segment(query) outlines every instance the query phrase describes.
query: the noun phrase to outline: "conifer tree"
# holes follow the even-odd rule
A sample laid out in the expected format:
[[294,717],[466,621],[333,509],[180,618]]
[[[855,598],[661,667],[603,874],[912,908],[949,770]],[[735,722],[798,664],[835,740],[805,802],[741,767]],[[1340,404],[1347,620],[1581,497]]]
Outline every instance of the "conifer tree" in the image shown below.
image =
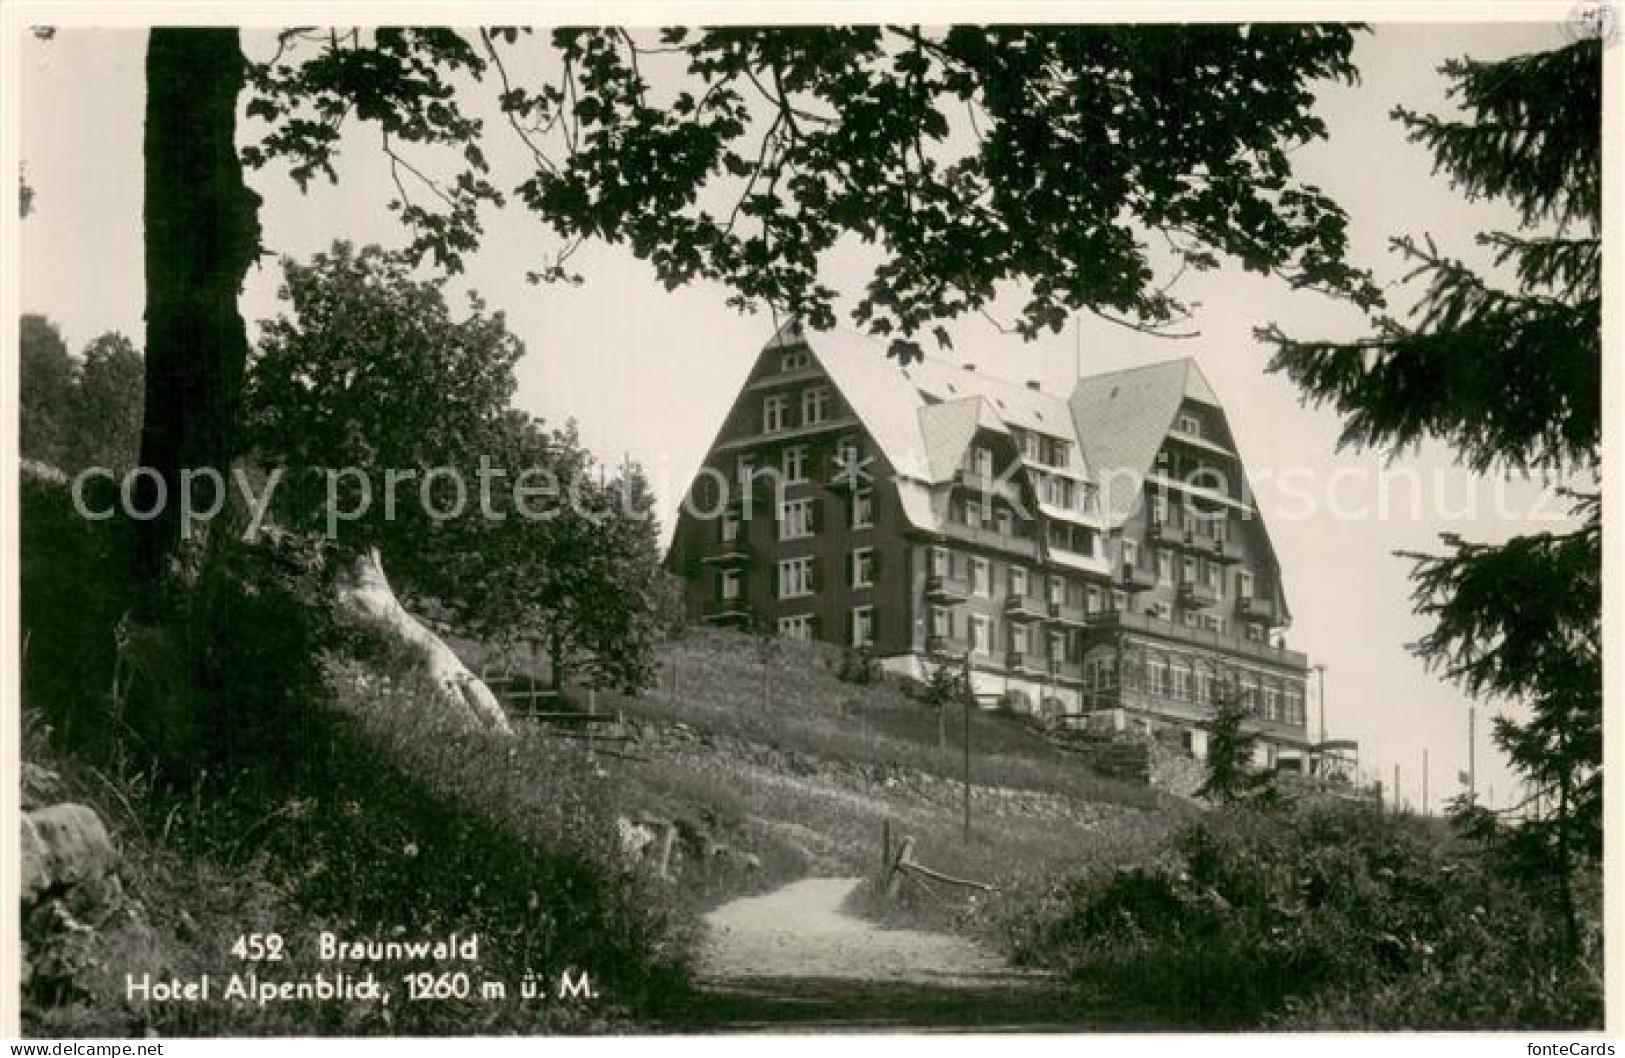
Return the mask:
[[1424,440],[1442,441],[1470,469],[1554,472],[1584,484],[1570,493],[1574,518],[1568,531],[1523,535],[1493,546],[1446,533],[1441,554],[1413,554],[1414,609],[1435,624],[1411,649],[1474,696],[1523,705],[1528,719],[1498,718],[1494,738],[1533,789],[1536,817],[1517,830],[1526,864],[1539,864],[1576,940],[1574,881],[1578,869],[1601,858],[1601,499],[1595,491],[1601,441],[1601,43],[1593,38],[1548,51],[1488,63],[1463,58],[1442,67],[1464,114],[1459,120],[1396,108],[1393,116],[1434,155],[1436,166],[1470,200],[1501,199],[1519,211],[1517,230],[1482,232],[1476,240],[1492,250],[1497,275],[1483,275],[1438,248],[1432,239],[1396,238],[1393,248],[1416,267],[1409,278],[1426,284],[1409,321],[1374,315],[1371,336],[1355,342],[1294,341],[1272,326],[1259,332],[1276,349],[1271,369],[1288,374],[1315,404],[1329,403],[1345,416],[1343,444],[1398,454]]

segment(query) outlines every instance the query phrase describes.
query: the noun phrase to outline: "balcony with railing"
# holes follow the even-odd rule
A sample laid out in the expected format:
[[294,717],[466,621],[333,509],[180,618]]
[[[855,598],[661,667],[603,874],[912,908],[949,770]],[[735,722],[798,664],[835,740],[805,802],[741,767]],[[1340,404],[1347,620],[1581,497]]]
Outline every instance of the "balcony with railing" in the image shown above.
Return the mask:
[[1122,563],[1116,583],[1119,588],[1131,592],[1139,592],[1149,590],[1155,587],[1157,582],[1154,570],[1127,563]]
[[930,602],[946,605],[950,605],[964,602],[968,595],[969,589],[967,584],[939,574],[928,574],[925,581],[925,596]]
[[1083,672],[1081,663],[1062,660],[1051,657],[1045,663],[1046,672],[1054,680],[1066,683],[1081,683],[1083,679]]
[[752,609],[743,597],[736,597],[709,601],[704,608],[704,619],[708,622],[718,624],[743,624],[752,617]]
[[741,537],[736,537],[731,540],[709,542],[701,553],[701,562],[721,566],[738,566],[748,564],[752,557],[752,551],[748,542]]
[[1209,647],[1300,671],[1307,669],[1306,654],[1280,646],[1203,628],[1197,628],[1144,614],[1121,610],[1105,610],[1090,616],[1090,628],[1095,631],[1136,631],[1196,646]]
[[1174,522],[1167,520],[1160,520],[1153,518],[1146,523],[1146,535],[1148,543],[1157,546],[1175,546],[1183,543],[1185,536],[1185,530]]
[[1007,619],[1013,621],[1035,621],[1047,619],[1048,614],[1048,606],[1042,599],[1029,595],[1012,593],[1005,598],[1004,612]]
[[1060,625],[1080,628],[1088,625],[1089,615],[1080,607],[1052,601],[1047,604],[1047,616],[1050,621]]
[[1005,660],[1007,670],[1011,672],[1038,675],[1043,674],[1042,660],[1024,652],[1012,650],[1007,653]]
[[1181,605],[1187,608],[1207,608],[1216,605],[1220,599],[1218,591],[1214,586],[1198,580],[1182,580],[1178,587],[1178,599]]
[[994,549],[1031,558],[1037,558],[1036,540],[1030,537],[1019,537],[1012,534],[1001,533],[993,529],[969,525],[950,520],[942,523],[941,530],[943,536],[965,543],[988,549]]
[[1153,521],[1147,523],[1147,540],[1151,545],[1175,548],[1183,552],[1226,563],[1243,561],[1244,553],[1239,542],[1225,537],[1216,537],[1193,526],[1180,526],[1172,521]]
[[1236,600],[1236,613],[1241,617],[1260,620],[1272,625],[1279,623],[1281,617],[1279,609],[1272,599],[1244,595]]

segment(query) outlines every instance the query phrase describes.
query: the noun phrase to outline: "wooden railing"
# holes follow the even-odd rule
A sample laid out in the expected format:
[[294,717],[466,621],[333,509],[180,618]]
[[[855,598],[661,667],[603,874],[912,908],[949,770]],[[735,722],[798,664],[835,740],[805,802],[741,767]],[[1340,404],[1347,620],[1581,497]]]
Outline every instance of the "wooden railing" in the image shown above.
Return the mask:
[[916,840],[908,835],[902,838],[895,855],[891,854],[891,835],[889,821],[883,827],[883,847],[882,854],[883,874],[881,890],[887,897],[897,897],[904,881],[910,881],[931,893],[929,882],[933,882],[985,892],[999,892],[998,887],[990,884],[952,876],[925,866],[914,859]]

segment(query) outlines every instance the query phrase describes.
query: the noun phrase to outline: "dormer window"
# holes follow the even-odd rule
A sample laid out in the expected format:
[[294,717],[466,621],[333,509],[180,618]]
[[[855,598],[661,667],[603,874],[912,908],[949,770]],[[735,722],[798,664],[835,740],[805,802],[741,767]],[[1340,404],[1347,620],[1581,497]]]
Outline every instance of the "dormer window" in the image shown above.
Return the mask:
[[781,358],[781,371],[787,373],[804,369],[809,366],[810,360],[808,351],[803,348],[784,352]]
[[1182,433],[1195,437],[1202,436],[1201,422],[1195,415],[1183,414],[1179,416],[1177,429]]

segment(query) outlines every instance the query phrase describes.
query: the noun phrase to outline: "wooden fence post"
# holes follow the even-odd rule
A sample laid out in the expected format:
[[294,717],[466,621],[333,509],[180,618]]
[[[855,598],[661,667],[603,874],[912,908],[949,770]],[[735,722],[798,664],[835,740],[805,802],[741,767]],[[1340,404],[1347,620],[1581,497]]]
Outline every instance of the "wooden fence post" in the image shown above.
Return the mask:
[[670,879],[669,868],[676,835],[676,825],[668,820],[665,825],[659,863],[659,876],[663,879]]
[[911,863],[915,839],[910,836],[905,836],[902,840],[896,858],[890,867],[886,889],[887,897],[894,897],[898,890],[903,867]]

